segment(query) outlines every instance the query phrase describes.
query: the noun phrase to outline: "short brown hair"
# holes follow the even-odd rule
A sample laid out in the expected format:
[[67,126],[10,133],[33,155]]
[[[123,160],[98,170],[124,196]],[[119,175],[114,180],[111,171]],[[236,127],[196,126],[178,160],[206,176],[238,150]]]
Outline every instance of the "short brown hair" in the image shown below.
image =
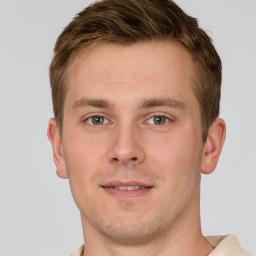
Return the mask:
[[50,67],[50,81],[51,85],[54,114],[61,133],[62,131],[63,113],[63,109],[65,98],[67,91],[67,69],[74,58],[81,50],[103,43],[131,44],[141,42],[155,40],[166,40],[175,41],[181,44],[191,53],[195,66],[195,77],[193,90],[200,106],[201,113],[203,141],[205,141],[207,137],[209,127],[219,114],[219,110],[221,79],[221,61],[215,49],[209,36],[199,27],[196,19],[184,13],[183,10],[170,0],[102,0],[91,5],[76,15],[70,24],[66,27],[57,40],[54,51],[54,55]]

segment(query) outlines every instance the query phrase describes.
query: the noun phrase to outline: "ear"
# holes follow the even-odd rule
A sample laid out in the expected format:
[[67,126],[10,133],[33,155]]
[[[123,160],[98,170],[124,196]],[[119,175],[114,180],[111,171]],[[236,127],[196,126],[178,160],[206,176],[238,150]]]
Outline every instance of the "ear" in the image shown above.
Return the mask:
[[201,172],[204,174],[208,174],[212,173],[215,169],[217,165],[219,157],[221,153],[223,145],[225,140],[226,134],[226,127],[225,123],[222,119],[218,118],[212,123],[212,124],[209,129],[207,139],[204,146],[203,153],[202,163],[201,168]]
[[66,165],[63,153],[63,147],[61,138],[59,133],[59,129],[56,122],[55,118],[51,118],[49,121],[47,133],[48,138],[51,144],[53,152],[53,157],[56,167],[56,171],[57,175],[61,178],[68,178],[68,174],[67,172]]

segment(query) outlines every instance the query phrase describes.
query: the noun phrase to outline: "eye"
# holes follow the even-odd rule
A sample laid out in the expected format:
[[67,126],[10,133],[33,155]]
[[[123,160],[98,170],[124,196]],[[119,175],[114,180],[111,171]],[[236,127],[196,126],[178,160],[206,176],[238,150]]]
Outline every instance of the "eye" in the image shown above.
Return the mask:
[[100,116],[93,116],[86,118],[85,121],[92,125],[101,125],[109,123],[108,119],[104,118],[106,117]]
[[171,120],[170,119],[170,118],[167,117],[162,115],[156,115],[148,119],[148,123],[156,125],[163,125]]

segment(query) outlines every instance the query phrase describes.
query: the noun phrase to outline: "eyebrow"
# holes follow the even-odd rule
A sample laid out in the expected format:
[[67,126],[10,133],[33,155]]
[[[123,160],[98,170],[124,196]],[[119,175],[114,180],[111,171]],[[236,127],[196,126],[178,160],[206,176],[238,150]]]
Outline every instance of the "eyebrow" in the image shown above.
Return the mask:
[[111,108],[112,104],[109,102],[105,100],[99,99],[92,99],[82,98],[78,100],[72,105],[72,109],[73,111],[77,109],[85,107],[90,106],[98,108]]
[[[146,109],[154,107],[165,106],[172,108],[180,109],[184,109],[186,106],[186,104],[178,100],[171,98],[157,98],[155,99],[150,99],[142,100],[137,106],[141,109]],[[103,108],[107,109],[111,108],[115,105],[107,100],[101,99],[94,99],[82,98],[78,100],[72,105],[72,109],[74,112],[77,108],[78,109],[90,106],[98,108]]]
[[166,106],[171,108],[184,109],[185,109],[186,105],[186,104],[178,100],[171,98],[162,98],[158,99],[151,99],[143,101],[140,105],[141,105],[141,108],[149,108],[162,106]]

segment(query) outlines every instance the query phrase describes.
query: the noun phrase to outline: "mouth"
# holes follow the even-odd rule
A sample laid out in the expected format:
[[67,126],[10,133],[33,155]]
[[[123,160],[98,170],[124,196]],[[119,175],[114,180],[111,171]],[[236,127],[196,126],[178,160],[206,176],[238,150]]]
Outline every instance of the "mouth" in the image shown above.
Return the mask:
[[150,187],[135,186],[116,186],[106,187],[102,186],[105,188],[110,188],[126,191],[130,191],[142,189],[146,189]]
[[137,197],[144,195],[152,189],[153,187],[152,185],[146,184],[139,182],[135,181],[123,182],[119,181],[115,181],[103,185],[101,186],[106,192],[112,196],[117,197],[115,198],[126,200],[124,199],[129,199]]

